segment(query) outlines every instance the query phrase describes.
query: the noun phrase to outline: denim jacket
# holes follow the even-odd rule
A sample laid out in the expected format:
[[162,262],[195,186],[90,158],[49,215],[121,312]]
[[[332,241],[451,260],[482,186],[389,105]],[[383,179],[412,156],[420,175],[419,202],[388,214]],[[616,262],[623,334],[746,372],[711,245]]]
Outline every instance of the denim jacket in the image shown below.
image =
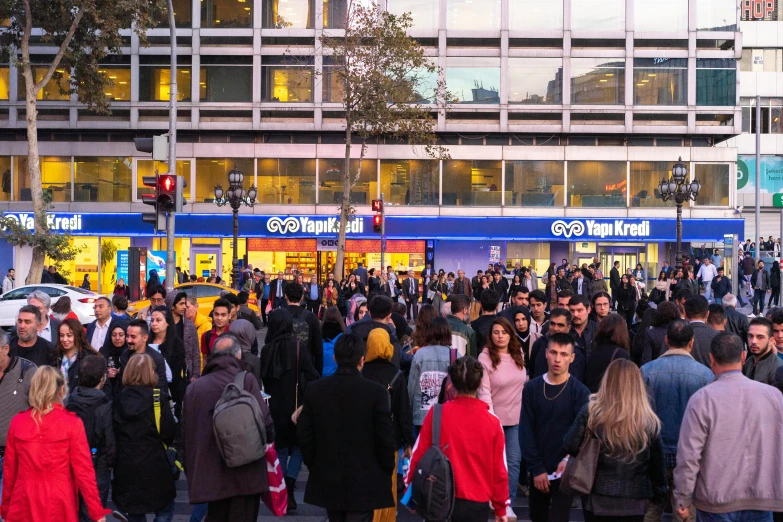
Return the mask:
[[[641,371],[644,380],[655,412],[661,421],[662,426],[661,435],[661,441],[664,452],[667,456],[676,455],[680,429],[683,418],[689,399],[694,393],[714,380],[714,376],[711,370],[704,365],[694,360],[688,351],[681,349],[669,349],[658,358],[642,366]],[[672,464],[667,462],[668,467]]]

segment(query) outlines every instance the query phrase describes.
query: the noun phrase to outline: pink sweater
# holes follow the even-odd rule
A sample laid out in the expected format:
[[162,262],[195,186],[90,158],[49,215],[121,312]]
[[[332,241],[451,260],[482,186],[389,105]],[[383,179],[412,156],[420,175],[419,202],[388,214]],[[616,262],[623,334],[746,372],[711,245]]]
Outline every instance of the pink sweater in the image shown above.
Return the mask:
[[527,378],[526,370],[517,367],[510,354],[501,354],[500,363],[496,369],[492,369],[492,362],[487,349],[480,353],[478,359],[484,367],[484,373],[477,397],[487,403],[492,411],[499,419],[502,426],[514,426],[519,424],[520,420],[522,397],[522,390]]

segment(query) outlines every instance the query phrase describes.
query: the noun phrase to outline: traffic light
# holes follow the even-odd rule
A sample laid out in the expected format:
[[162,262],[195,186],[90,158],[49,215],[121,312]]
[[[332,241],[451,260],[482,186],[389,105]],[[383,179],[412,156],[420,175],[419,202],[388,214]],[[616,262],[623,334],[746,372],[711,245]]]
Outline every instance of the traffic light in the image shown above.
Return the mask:
[[134,138],[134,143],[135,147],[139,152],[152,153],[152,159],[157,161],[166,162],[168,159],[168,135],[160,135],[149,138]]
[[177,177],[169,173],[158,175],[157,182],[157,196],[158,208],[170,212],[175,210],[177,205]]
[[381,214],[377,214],[373,216],[373,228],[374,232],[378,233],[382,233],[383,220],[383,216]]
[[383,200],[372,200],[372,209],[374,212],[378,212],[382,213],[383,211]]
[[142,218],[143,222],[153,224],[155,231],[166,231],[166,211],[158,204],[159,200],[159,179],[163,176],[157,175],[154,176],[143,176],[142,181],[144,186],[153,189],[154,192],[142,194],[142,199],[143,203],[154,207],[154,212],[148,212],[142,213]]

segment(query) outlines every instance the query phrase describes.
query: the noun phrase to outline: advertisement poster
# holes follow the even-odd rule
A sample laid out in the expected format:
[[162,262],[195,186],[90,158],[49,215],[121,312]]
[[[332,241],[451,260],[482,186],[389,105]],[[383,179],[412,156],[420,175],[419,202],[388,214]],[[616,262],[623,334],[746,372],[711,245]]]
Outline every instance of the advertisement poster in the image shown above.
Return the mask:
[[[779,156],[761,156],[760,185],[760,193],[778,193],[783,192],[783,157]],[[754,155],[739,155],[737,163],[737,193],[755,193],[755,171],[756,163]]]
[[490,246],[489,249],[489,262],[492,263],[496,263],[500,262],[501,252],[501,247],[499,246]]
[[[153,269],[157,271],[161,284],[163,284],[165,279],[166,259],[166,251],[161,251],[147,250],[146,271],[144,278],[145,282],[149,277],[149,271]],[[121,250],[117,252],[117,279],[123,278],[126,283],[128,282],[128,250]]]

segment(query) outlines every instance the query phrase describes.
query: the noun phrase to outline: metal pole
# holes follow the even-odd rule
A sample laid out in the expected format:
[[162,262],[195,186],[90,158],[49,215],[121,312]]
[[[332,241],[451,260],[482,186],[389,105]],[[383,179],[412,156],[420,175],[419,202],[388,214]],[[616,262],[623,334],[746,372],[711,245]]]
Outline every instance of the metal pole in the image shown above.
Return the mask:
[[380,197],[382,210],[381,213],[382,217],[381,226],[381,248],[380,255],[381,273],[384,273],[385,269],[385,252],[386,248],[385,223],[384,195],[384,194],[382,192]]
[[[173,0],[167,0],[167,5],[170,30],[170,47],[171,51],[170,78],[169,121],[169,139],[168,170],[170,174],[176,175],[176,151],[177,97],[177,67],[176,44],[176,30]],[[167,292],[173,291],[175,282],[175,258],[174,249],[175,227],[175,214],[172,210],[167,216],[167,224],[166,273],[165,284]]]
[[239,207],[237,203],[237,207],[232,205],[233,211],[233,243],[232,266],[232,288],[238,289],[239,274],[238,271],[238,213]]
[[[756,154],[755,177],[755,237],[760,237],[760,155],[761,133],[761,117],[760,96],[756,95]],[[756,265],[761,257],[761,245],[757,243],[756,252]]]
[[676,246],[675,269],[676,270],[682,269],[682,207],[683,201],[679,193],[675,198],[677,210],[676,223]]

